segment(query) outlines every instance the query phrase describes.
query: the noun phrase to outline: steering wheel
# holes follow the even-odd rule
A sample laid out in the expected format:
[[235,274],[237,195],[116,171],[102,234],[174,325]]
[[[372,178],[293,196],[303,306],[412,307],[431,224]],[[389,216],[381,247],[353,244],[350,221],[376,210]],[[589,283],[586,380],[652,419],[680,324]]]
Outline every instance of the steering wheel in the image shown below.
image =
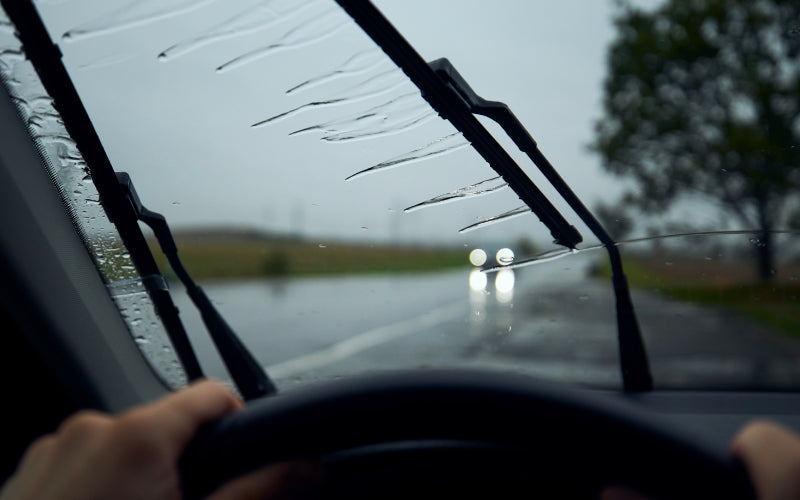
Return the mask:
[[268,463],[300,458],[320,460],[328,472],[320,498],[412,498],[442,495],[446,498],[595,498],[606,486],[627,484],[651,498],[755,498],[744,467],[723,453],[706,446],[637,407],[595,393],[521,375],[470,370],[466,371],[421,371],[366,375],[330,382],[251,402],[245,410],[228,416],[202,430],[185,451],[181,464],[184,493],[189,498],[203,497],[228,480]]

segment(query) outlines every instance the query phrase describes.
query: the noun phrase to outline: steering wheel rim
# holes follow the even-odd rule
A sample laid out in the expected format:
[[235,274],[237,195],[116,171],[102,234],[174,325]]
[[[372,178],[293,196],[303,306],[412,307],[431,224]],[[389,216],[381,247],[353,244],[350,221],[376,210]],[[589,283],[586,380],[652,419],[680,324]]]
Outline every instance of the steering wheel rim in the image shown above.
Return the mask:
[[752,487],[743,466],[719,450],[635,406],[596,393],[522,375],[474,370],[428,370],[374,374],[336,380],[251,402],[245,410],[228,416],[204,428],[187,448],[181,460],[182,487],[187,498],[201,498],[229,480],[268,463],[286,460],[326,457],[327,463],[392,452],[393,444],[404,443],[425,455],[426,443],[488,444],[487,450],[528,454],[549,486],[570,485],[583,478],[586,483],[581,491],[595,491],[613,484],[627,484],[654,498],[755,498]]

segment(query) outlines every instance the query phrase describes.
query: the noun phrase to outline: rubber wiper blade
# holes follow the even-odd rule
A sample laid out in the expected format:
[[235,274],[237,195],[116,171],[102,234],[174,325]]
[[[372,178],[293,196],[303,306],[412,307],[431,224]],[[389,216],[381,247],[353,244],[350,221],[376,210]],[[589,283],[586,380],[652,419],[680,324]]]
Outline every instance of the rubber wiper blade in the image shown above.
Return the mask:
[[170,266],[186,289],[188,295],[201,314],[202,319],[227,369],[243,398],[249,400],[276,393],[276,388],[262,367],[238,337],[216,308],[200,286],[196,284],[183,265],[178,255],[178,248],[164,216],[146,208],[140,200],[129,175],[124,172],[117,172],[117,179],[139,220],[151,228]]
[[[103,208],[114,223],[140,275],[144,277],[159,275],[158,268],[135,217],[124,199],[109,159],[94,127],[61,60],[62,55],[59,49],[52,41],[33,3],[29,0],[0,0],[0,4],[16,28],[26,56],[33,65],[44,87],[51,98],[63,121],[64,126],[82,154],[91,173],[92,179],[100,195]],[[152,284],[154,280],[143,280],[144,284],[189,380],[201,378],[203,373],[168,291]]]
[[462,98],[442,81],[433,70],[369,1],[337,0],[339,4],[382,49],[421,91],[423,97],[439,115],[448,120],[458,129],[477,151],[531,210],[548,228],[556,243],[573,249],[583,239],[577,229],[571,226],[511,157],[477,119]]
[[609,256],[612,272],[612,281],[616,302],[620,364],[624,388],[629,391],[641,391],[653,389],[648,360],[617,245],[602,226],[569,187],[538,148],[536,142],[505,103],[483,99],[475,92],[447,59],[438,59],[428,64],[369,0],[335,0],[361,28],[405,73],[419,89],[424,99],[444,118],[449,120],[549,229],[556,242],[573,250],[583,239],[577,230],[566,221],[528,177],[476,118],[475,114],[483,115],[497,122],[512,140],[532,161],[556,190],[606,248]]
[[[102,205],[116,226],[140,274],[144,276],[159,275],[158,267],[138,224],[139,219],[151,226],[173,269],[183,282],[190,296],[200,311],[204,321],[235,383],[246,400],[275,393],[276,389],[262,368],[237,337],[202,290],[193,281],[177,258],[177,250],[166,222],[162,216],[143,207],[127,174],[115,172],[84,106],[63,64],[61,52],[51,39],[33,3],[29,0],[0,0],[0,4],[16,27],[26,55],[34,66],[40,79],[60,114],[66,128],[84,157],[100,196]],[[147,288],[189,379],[193,380],[202,377],[201,369],[168,291]]]

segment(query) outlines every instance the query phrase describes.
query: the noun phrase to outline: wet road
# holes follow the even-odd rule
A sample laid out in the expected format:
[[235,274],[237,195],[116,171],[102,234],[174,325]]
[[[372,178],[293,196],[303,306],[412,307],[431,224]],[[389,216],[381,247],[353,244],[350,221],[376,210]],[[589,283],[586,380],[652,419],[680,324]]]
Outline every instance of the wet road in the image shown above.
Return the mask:
[[[614,388],[620,386],[613,295],[609,283],[587,277],[592,257],[577,255],[551,263],[517,270],[513,276],[487,275],[486,285],[465,270],[434,274],[313,278],[204,284],[205,290],[273,378],[283,387],[377,369],[464,366],[477,366],[509,369],[569,382]],[[732,387],[786,386],[800,380],[800,346],[748,321],[718,310],[667,300],[638,290],[633,295],[657,386]],[[176,293],[176,300],[205,371],[212,376],[228,378],[185,294]]]

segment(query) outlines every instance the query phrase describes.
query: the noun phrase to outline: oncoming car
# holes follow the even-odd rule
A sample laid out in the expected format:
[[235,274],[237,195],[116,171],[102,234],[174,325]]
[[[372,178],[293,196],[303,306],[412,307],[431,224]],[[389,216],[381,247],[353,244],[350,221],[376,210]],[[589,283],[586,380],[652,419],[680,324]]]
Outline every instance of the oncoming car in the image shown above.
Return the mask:
[[3,0],[0,21],[0,167],[3,376],[10,384],[5,420],[4,473],[9,475],[26,444],[81,407],[117,412],[157,398],[205,375],[222,379],[248,402],[247,409],[210,426],[198,435],[181,460],[185,495],[200,498],[225,481],[262,464],[294,458],[319,459],[330,473],[324,494],[352,498],[427,496],[595,497],[606,487],[624,483],[656,498],[747,498],[753,495],[744,470],[728,454],[729,439],[747,420],[764,415],[800,431],[798,188],[800,184],[800,12],[780,2],[664,2],[658,7],[549,5],[519,2],[453,5],[333,0],[189,1]]

